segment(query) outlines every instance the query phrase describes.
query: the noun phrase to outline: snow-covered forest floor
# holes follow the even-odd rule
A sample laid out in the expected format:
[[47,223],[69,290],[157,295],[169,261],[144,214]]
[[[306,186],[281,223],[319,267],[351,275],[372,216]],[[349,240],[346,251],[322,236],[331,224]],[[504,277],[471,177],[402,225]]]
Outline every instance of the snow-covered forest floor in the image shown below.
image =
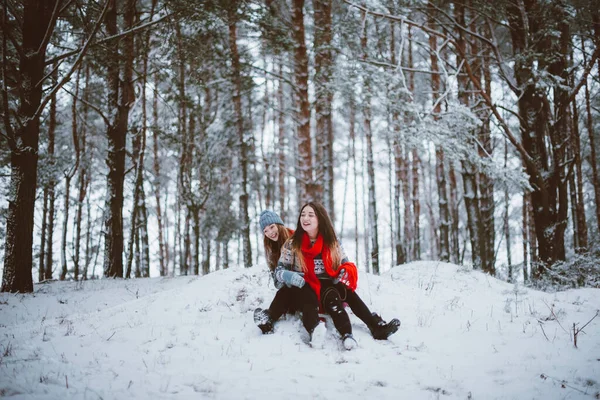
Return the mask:
[[578,349],[574,347],[573,324],[580,329],[600,310],[600,289],[582,289],[556,293],[544,293],[506,283],[481,273],[441,262],[418,262],[397,267],[379,277],[361,272],[358,291],[368,305],[387,320],[397,316],[402,322],[400,330],[387,341],[373,341],[365,325],[351,314],[358,350],[343,351],[330,323],[324,349],[311,348],[302,341],[302,325],[295,315],[277,323],[274,335],[262,335],[252,320],[254,308],[268,306],[275,292],[265,267],[228,269],[203,276],[122,280],[106,280],[36,284],[34,294],[0,294],[0,395],[13,399],[200,399],[282,399],[299,398],[348,399],[591,399],[600,397],[600,316],[587,325],[577,336]]

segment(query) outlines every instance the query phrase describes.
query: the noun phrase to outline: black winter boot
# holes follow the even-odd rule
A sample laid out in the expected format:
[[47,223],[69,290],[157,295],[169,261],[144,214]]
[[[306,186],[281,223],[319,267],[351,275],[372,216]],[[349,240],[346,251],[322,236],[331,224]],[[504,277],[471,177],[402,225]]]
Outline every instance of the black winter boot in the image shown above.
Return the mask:
[[271,318],[268,310],[264,310],[260,308],[256,308],[254,312],[254,321],[261,330],[263,334],[268,334],[273,333],[273,322]]
[[369,327],[371,332],[374,339],[379,340],[385,340],[391,335],[397,331],[401,324],[399,320],[395,318],[387,323],[376,313],[372,313],[373,321],[372,325]]

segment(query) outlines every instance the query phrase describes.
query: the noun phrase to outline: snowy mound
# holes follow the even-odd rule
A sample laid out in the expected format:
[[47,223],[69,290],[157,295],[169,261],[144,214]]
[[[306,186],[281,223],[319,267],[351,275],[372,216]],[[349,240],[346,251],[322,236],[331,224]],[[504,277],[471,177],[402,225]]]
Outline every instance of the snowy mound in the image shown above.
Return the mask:
[[[302,341],[303,327],[296,315],[277,322],[273,335],[262,335],[253,322],[252,313],[256,307],[267,308],[275,292],[265,268],[233,269],[215,272],[203,277],[187,277],[52,283],[36,285],[34,295],[0,294],[0,395],[15,399],[146,399],[169,398],[262,399],[307,398],[449,399],[598,398],[600,390],[600,316],[583,328],[600,309],[600,289],[584,289],[550,294],[512,285],[471,270],[440,262],[417,262],[397,267],[379,277],[361,272],[358,292],[371,309],[387,320],[396,317],[403,321],[400,330],[387,341],[373,341],[366,326],[356,316],[350,315],[359,348],[344,352],[330,323],[323,349],[311,348]],[[574,328],[577,333],[577,349],[574,345]]]

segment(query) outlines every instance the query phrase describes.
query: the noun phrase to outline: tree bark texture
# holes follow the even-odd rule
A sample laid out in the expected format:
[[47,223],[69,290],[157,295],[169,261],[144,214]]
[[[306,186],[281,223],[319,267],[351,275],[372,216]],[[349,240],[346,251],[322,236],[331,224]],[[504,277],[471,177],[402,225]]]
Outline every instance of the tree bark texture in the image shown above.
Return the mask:
[[[43,88],[44,68],[46,51],[48,42],[44,40],[47,30],[52,31],[56,22],[52,15],[57,0],[50,1],[23,0],[21,22],[22,41],[21,45],[22,53],[16,73],[19,93],[15,118],[19,119],[17,124],[7,123],[5,127],[11,143],[10,162],[11,174],[5,244],[4,265],[1,292],[33,292],[32,268],[33,264],[33,236],[34,212],[36,193],[40,122],[37,110],[41,103]],[[3,34],[4,48],[6,50],[6,38]],[[7,67],[3,65],[3,74]]]
[[[569,28],[564,17],[565,10],[559,5],[549,5],[527,2],[507,7],[514,53],[517,61],[514,68],[517,84],[523,88],[518,100],[519,115],[521,120],[521,134],[523,147],[527,153],[524,159],[530,182],[534,189],[531,198],[540,263],[532,269],[532,278],[537,281],[546,274],[546,269],[556,262],[565,259],[564,235],[567,223],[568,200],[566,172],[569,164],[566,159],[567,138],[571,129],[567,113],[568,101],[567,85],[555,85],[554,90],[554,115],[550,109],[550,103],[544,91],[537,86],[535,76],[538,70],[546,70],[568,82],[567,60]],[[560,34],[559,40],[552,40],[541,32],[541,28],[547,29],[550,25]],[[539,19],[543,11],[550,13],[555,18],[543,21]],[[552,7],[552,9],[540,9],[543,7]]]
[[323,201],[332,221],[335,222],[334,194],[334,169],[333,148],[334,140],[332,118],[332,104],[333,100],[332,79],[333,66],[332,37],[332,14],[331,0],[313,0],[314,10],[315,32],[314,36],[315,58],[315,77],[314,77],[316,96],[315,104],[317,148],[322,148],[323,157],[322,161],[324,174],[322,183]]
[[[240,62],[240,58],[237,43],[237,23],[234,9],[229,8],[229,41],[233,73],[233,101],[235,120],[235,124],[238,136],[238,141],[240,152],[240,165],[242,177],[241,184],[240,206],[241,232],[243,244],[243,251],[244,265],[247,269],[252,266],[252,252],[250,238],[250,224],[248,207],[249,205],[248,180],[248,164],[247,151],[245,141],[245,133],[241,94],[242,88]],[[310,138],[310,130],[308,132]],[[304,36],[302,31],[302,37]]]
[[298,159],[298,176],[300,193],[299,194],[299,202],[303,204],[312,198],[316,197],[318,191],[313,179],[313,171],[311,137],[310,121],[311,117],[310,105],[308,93],[308,58],[305,40],[304,13],[304,0],[292,0],[292,8],[291,12],[292,26],[292,35],[294,46],[294,67],[295,95],[295,112],[297,131]]
[[[106,161],[109,171],[107,177],[107,199],[105,209],[105,223],[104,277],[123,277],[123,252],[124,248],[123,231],[123,200],[125,168],[126,140],[129,111],[134,99],[133,84],[133,36],[129,35],[123,41],[123,52],[120,56],[118,41],[109,42],[107,46],[111,55],[106,61],[107,67],[107,78],[109,117],[109,125],[107,129],[108,151]],[[108,36],[117,34],[117,5],[116,0],[110,0],[109,9],[106,16],[106,28]],[[134,20],[135,6],[135,0],[127,0],[125,6],[124,30],[131,28]],[[123,77],[120,76],[120,58],[123,58]]]
[[[375,182],[373,151],[373,136],[371,124],[372,116],[371,104],[372,98],[371,77],[369,71],[365,71],[363,79],[364,94],[363,105],[364,130],[365,134],[366,144],[367,177],[368,181],[368,222],[370,242],[370,259],[373,273],[379,275],[380,271],[379,264],[378,222]],[[361,47],[363,52],[363,56],[367,56],[367,30],[365,26],[364,32],[361,38]],[[367,18],[364,14],[362,18]]]

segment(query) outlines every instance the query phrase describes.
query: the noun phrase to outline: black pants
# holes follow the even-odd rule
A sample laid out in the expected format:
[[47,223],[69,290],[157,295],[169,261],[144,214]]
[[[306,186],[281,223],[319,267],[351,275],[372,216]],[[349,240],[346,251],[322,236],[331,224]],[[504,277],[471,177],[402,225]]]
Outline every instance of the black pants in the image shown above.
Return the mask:
[[347,303],[350,308],[354,314],[360,319],[361,319],[370,329],[375,322],[371,311],[368,307],[356,293],[356,292],[346,286],[342,283],[338,283],[334,286],[340,295],[341,301]]
[[320,280],[321,286],[321,302],[325,312],[330,315],[336,328],[341,335],[349,334],[352,333],[352,328],[349,317],[344,308],[340,293],[336,285],[334,285],[332,281],[328,279]]
[[303,324],[305,328],[308,332],[312,332],[319,322],[318,311],[319,308],[317,296],[307,283],[303,288],[291,287],[285,286],[278,290],[269,308],[269,313],[273,321],[277,321],[284,313],[293,313],[297,311],[301,311]]

